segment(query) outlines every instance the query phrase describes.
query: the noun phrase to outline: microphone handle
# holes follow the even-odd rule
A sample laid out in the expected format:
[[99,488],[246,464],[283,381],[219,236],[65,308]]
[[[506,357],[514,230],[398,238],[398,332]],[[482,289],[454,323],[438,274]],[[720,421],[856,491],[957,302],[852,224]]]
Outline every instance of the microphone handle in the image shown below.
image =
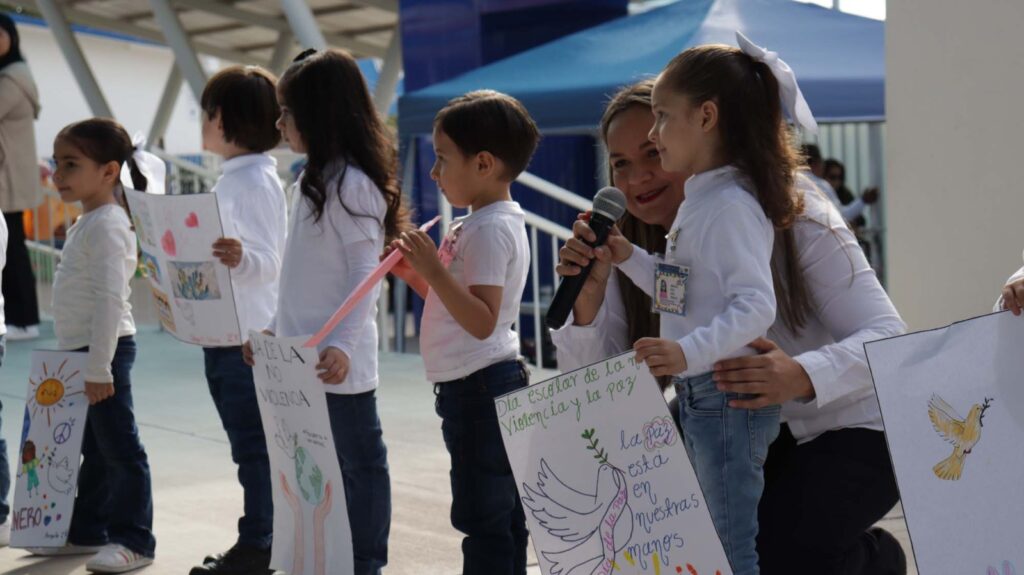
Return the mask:
[[[593,259],[576,275],[564,277],[558,287],[547,312],[545,324],[552,329],[558,329],[564,325],[591,271],[593,264]],[[589,224],[596,236],[595,242],[585,242],[591,248],[603,245],[606,241],[614,222],[598,214],[593,214]]]

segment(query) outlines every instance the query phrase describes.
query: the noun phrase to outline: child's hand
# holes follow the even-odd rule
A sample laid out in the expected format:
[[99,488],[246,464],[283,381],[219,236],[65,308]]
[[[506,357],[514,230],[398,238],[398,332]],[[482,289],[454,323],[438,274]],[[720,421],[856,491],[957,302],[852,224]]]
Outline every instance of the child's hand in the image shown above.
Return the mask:
[[115,395],[114,385],[111,383],[100,383],[86,382],[84,391],[90,405],[94,405]]
[[426,279],[434,276],[444,270],[437,253],[437,246],[427,233],[417,230],[411,230],[402,234],[401,239],[392,244],[402,251],[405,261],[418,273]]
[[1009,283],[1005,285],[1002,291],[1002,307],[1011,311],[1014,315],[1019,316],[1024,308],[1024,279],[1020,279]]
[[[392,269],[390,273],[410,284],[414,284],[419,277],[416,271],[404,256]],[[399,240],[394,240],[391,245],[387,246],[384,253],[380,258],[383,260],[398,248]]]
[[350,365],[350,360],[347,354],[335,347],[329,347],[320,352],[320,361],[316,367],[319,372],[318,376],[325,384],[336,385],[342,383],[347,376]]
[[238,266],[242,260],[243,250],[240,240],[229,238],[219,238],[213,245],[213,255],[221,261],[221,263],[230,268],[234,268]]
[[673,340],[647,337],[637,340],[633,346],[636,353],[635,360],[639,363],[646,363],[652,376],[656,377],[665,376],[673,376],[683,372],[687,369],[687,362],[683,351],[679,343]]
[[[247,340],[242,346],[243,359],[246,364],[251,367],[255,365],[253,355],[251,340]],[[265,335],[273,336],[275,335],[272,331],[268,330],[264,330],[261,332]]]

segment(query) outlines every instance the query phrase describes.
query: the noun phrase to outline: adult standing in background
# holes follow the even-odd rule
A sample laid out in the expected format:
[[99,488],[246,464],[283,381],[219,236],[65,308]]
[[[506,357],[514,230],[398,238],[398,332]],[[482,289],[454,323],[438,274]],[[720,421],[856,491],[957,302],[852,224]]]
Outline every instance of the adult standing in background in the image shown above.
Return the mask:
[[0,14],[0,204],[9,232],[6,254],[7,263],[2,282],[8,340],[30,339],[38,336],[39,312],[35,281],[26,247],[23,218],[24,212],[37,206],[41,200],[41,195],[34,129],[34,122],[40,111],[38,91],[29,69],[20,52],[19,37],[14,21],[7,14]]

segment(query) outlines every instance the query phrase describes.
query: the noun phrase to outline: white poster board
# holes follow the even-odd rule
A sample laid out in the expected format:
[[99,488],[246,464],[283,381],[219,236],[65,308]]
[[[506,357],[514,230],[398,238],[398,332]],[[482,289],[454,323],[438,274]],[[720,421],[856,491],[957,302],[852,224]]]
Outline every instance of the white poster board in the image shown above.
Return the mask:
[[1024,450],[1024,319],[1005,312],[964,321],[942,328],[869,343],[865,347],[872,372],[919,574],[984,574],[1024,567],[1024,488]]
[[660,390],[645,365],[634,364],[632,351],[545,381],[496,399],[497,416],[543,574],[547,575],[648,574],[727,575],[732,573],[689,459]]
[[88,353],[37,350],[33,352],[26,401],[26,408],[21,441],[14,462],[17,470],[11,515],[11,547],[62,547],[66,542],[74,505],[82,444],[89,404],[84,394],[84,375]]
[[344,486],[332,436],[323,384],[316,375],[317,349],[301,347],[308,337],[281,338],[250,332],[255,363],[254,380],[270,458],[274,510],[274,531],[271,567],[285,571],[292,575],[345,575],[353,573],[353,555]]
[[215,194],[157,195],[125,190],[140,250],[139,262],[148,279],[161,323],[172,335],[184,342],[210,347],[237,346],[241,344],[239,324],[230,277],[230,270],[213,256],[213,243],[224,235]]

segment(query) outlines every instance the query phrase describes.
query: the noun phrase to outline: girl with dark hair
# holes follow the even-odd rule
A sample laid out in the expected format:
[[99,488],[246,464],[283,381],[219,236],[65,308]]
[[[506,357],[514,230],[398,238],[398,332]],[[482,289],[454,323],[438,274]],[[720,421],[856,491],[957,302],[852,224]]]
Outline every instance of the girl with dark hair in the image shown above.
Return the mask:
[[[386,242],[410,225],[397,180],[396,150],[390,135],[376,111],[356,61],[346,51],[330,50],[304,54],[289,67],[277,85],[282,114],[277,124],[292,151],[307,154],[308,162],[298,181],[284,254],[277,312],[268,330],[282,337],[308,335],[320,329],[339,306],[376,267]],[[356,575],[378,574],[386,563],[391,511],[390,479],[375,394],[378,385],[376,305],[379,285],[321,342],[319,370],[323,382],[335,444],[345,484],[345,493],[350,520]]]
[[130,281],[137,267],[137,244],[125,206],[121,180],[122,167],[127,163],[133,188],[144,192],[148,184],[133,156],[136,151],[125,129],[111,119],[95,118],[66,126],[54,141],[54,182],[64,202],[82,202],[83,214],[70,229],[54,279],[53,296],[54,327],[60,349],[88,352],[84,392],[90,404],[85,430],[77,495],[67,543],[64,547],[29,549],[36,556],[95,554],[85,565],[91,572],[121,573],[152,564],[155,551],[151,477],[147,458],[134,417],[130,373],[136,357],[135,326],[129,302]]

